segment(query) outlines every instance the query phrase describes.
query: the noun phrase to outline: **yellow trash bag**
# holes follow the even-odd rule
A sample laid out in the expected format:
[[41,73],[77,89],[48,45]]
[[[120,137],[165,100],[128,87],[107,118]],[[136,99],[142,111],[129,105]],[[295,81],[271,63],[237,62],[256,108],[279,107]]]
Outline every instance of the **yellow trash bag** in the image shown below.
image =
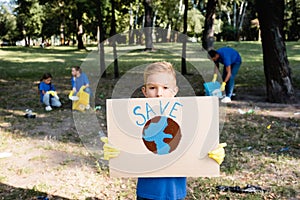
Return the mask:
[[73,102],[72,109],[75,110],[84,111],[89,105],[89,101],[90,95],[86,92],[83,90],[87,87],[83,86],[82,86],[76,95],[78,98],[78,100],[74,101]]

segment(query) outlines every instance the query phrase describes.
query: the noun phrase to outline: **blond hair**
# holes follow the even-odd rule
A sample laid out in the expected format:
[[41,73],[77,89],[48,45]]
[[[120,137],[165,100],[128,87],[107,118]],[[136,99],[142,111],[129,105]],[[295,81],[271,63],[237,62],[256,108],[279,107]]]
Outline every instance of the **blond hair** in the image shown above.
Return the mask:
[[150,64],[145,68],[144,73],[144,84],[148,83],[147,82],[148,77],[153,74],[165,72],[169,73],[174,76],[175,82],[176,84],[176,73],[171,63],[163,61],[161,62],[157,62]]

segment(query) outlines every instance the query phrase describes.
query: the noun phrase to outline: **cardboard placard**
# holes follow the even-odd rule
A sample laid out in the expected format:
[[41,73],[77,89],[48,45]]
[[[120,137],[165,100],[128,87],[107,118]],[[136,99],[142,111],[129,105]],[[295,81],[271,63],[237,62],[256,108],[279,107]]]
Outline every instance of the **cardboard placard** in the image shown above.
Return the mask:
[[219,143],[219,103],[217,97],[176,97],[174,98],[148,98],[126,99],[107,99],[107,117],[108,139],[110,144],[118,148],[121,152],[118,157],[109,160],[110,177],[206,177],[219,176],[219,166],[215,161],[208,157],[208,152],[216,148]]

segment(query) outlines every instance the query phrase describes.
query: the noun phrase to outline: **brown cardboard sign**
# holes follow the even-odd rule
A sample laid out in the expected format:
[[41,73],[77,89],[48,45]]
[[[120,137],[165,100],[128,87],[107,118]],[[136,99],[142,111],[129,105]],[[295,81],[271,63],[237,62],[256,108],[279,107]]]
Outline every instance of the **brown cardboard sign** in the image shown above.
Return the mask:
[[173,98],[148,98],[126,99],[107,99],[107,119],[108,137],[109,143],[121,151],[118,157],[109,160],[110,177],[117,177],[210,177],[219,175],[219,166],[215,161],[208,157],[208,152],[216,148],[219,143],[219,103],[217,97],[177,97]]

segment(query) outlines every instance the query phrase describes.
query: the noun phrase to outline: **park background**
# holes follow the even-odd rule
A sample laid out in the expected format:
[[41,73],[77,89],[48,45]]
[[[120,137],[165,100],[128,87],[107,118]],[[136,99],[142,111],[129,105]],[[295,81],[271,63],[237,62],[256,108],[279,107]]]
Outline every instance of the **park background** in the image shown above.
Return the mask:
[[[185,59],[179,59],[156,47],[162,45],[184,50],[184,45],[191,45],[206,49],[230,46],[238,50],[242,56],[244,62],[236,79],[236,98],[227,107],[224,127],[220,135],[220,141],[229,144],[226,149],[227,155],[221,167],[222,175],[218,178],[188,178],[188,199],[299,199],[299,157],[300,153],[299,128],[300,49],[299,38],[299,1],[265,1],[265,5],[254,1],[149,1],[95,1],[76,0],[70,1],[24,0],[10,1],[0,1],[0,38],[1,42],[0,57],[0,140],[0,152],[10,152],[13,156],[0,159],[0,199],[34,199],[47,196],[51,199],[135,199],[135,179],[110,179],[106,168],[85,149],[77,133],[71,109],[71,103],[67,97],[70,87],[70,74],[71,66],[80,65],[91,51],[99,51],[100,69],[104,73],[95,92],[95,103],[103,108],[96,113],[99,119],[105,120],[105,100],[110,97],[117,81],[126,71],[135,66],[160,60],[167,60],[173,63],[177,71],[181,72],[192,85],[197,95],[204,95],[203,81]],[[54,78],[53,82],[56,86],[63,104],[62,108],[49,113],[40,105],[37,87],[38,81],[44,72],[51,72]],[[216,186],[220,185],[239,186],[244,187],[247,183],[265,188],[267,192],[252,194],[241,194],[217,191]],[[138,48],[109,66],[103,66],[105,52],[126,50],[128,44]],[[279,91],[288,91],[282,79],[288,76],[291,81],[287,88],[293,88],[293,93],[276,94],[286,98],[272,99],[272,88],[268,83],[276,79],[281,85]],[[157,27],[178,32],[155,37],[156,32],[134,31],[146,27]],[[24,119],[25,109],[33,109],[38,118],[32,119]],[[179,34],[189,35],[188,40],[179,41]],[[120,34],[119,40],[106,40],[116,34]],[[249,113],[242,114],[241,110]],[[106,123],[99,126],[105,127]]]

